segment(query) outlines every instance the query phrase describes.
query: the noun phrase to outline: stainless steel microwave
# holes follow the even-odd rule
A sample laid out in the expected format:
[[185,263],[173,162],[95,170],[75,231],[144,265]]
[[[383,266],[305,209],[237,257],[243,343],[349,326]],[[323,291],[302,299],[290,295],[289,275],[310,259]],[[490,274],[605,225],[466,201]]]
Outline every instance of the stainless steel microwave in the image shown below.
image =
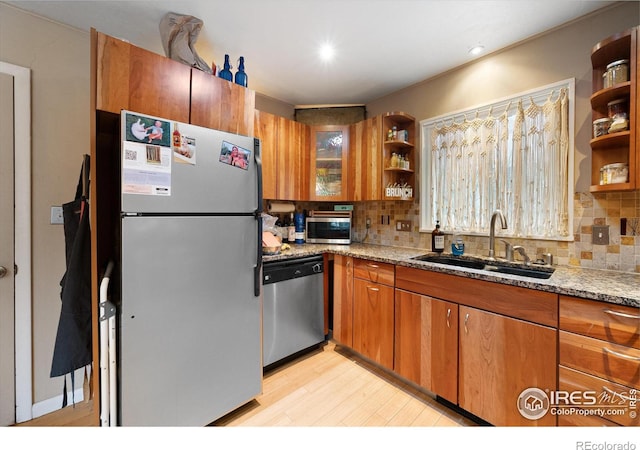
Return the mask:
[[328,216],[316,217],[311,216],[306,219],[306,243],[313,243],[336,244],[351,244],[351,217],[326,217]]

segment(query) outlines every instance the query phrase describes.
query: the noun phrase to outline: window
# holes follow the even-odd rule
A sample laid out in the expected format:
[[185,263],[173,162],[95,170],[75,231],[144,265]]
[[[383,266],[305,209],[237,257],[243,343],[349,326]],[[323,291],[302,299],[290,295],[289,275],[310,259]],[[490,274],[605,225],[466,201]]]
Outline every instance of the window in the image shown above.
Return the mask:
[[573,219],[573,155],[575,80],[569,79],[485,105],[431,119],[421,121],[422,162],[421,173],[421,231],[432,231],[438,219],[444,232],[487,235],[492,211],[502,209],[509,226],[500,235],[526,238],[564,240],[572,240],[571,226]]

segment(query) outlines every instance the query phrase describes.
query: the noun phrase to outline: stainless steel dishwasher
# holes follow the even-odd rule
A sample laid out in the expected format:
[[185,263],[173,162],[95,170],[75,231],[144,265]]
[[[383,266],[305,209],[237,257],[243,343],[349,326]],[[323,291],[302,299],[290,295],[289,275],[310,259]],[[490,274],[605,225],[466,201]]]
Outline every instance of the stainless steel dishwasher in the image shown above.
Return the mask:
[[324,296],[323,279],[324,267],[322,255],[282,261],[264,262],[263,278],[263,367],[276,363],[287,357],[307,349],[324,341]]

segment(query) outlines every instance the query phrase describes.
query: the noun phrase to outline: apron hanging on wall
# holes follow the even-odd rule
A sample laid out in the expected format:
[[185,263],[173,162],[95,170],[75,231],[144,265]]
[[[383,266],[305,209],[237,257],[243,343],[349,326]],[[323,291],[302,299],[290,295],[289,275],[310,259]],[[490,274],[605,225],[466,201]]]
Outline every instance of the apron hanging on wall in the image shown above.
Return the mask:
[[[50,377],[55,377],[71,373],[72,393],[74,389],[74,370],[84,367],[92,363],[91,282],[91,258],[88,193],[89,189],[89,155],[84,155],[82,167],[74,201],[62,205],[65,241],[66,271],[60,282],[62,307],[56,337]],[[63,407],[66,406],[66,376],[63,399]]]

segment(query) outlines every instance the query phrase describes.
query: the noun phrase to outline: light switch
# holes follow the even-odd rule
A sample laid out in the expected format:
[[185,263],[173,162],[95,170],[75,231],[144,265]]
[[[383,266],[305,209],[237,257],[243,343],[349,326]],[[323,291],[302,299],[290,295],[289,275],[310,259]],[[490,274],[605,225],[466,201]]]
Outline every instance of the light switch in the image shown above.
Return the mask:
[[596,245],[609,245],[609,226],[595,226],[595,224],[592,228],[592,243]]
[[63,210],[61,206],[51,206],[50,224],[63,224]]

